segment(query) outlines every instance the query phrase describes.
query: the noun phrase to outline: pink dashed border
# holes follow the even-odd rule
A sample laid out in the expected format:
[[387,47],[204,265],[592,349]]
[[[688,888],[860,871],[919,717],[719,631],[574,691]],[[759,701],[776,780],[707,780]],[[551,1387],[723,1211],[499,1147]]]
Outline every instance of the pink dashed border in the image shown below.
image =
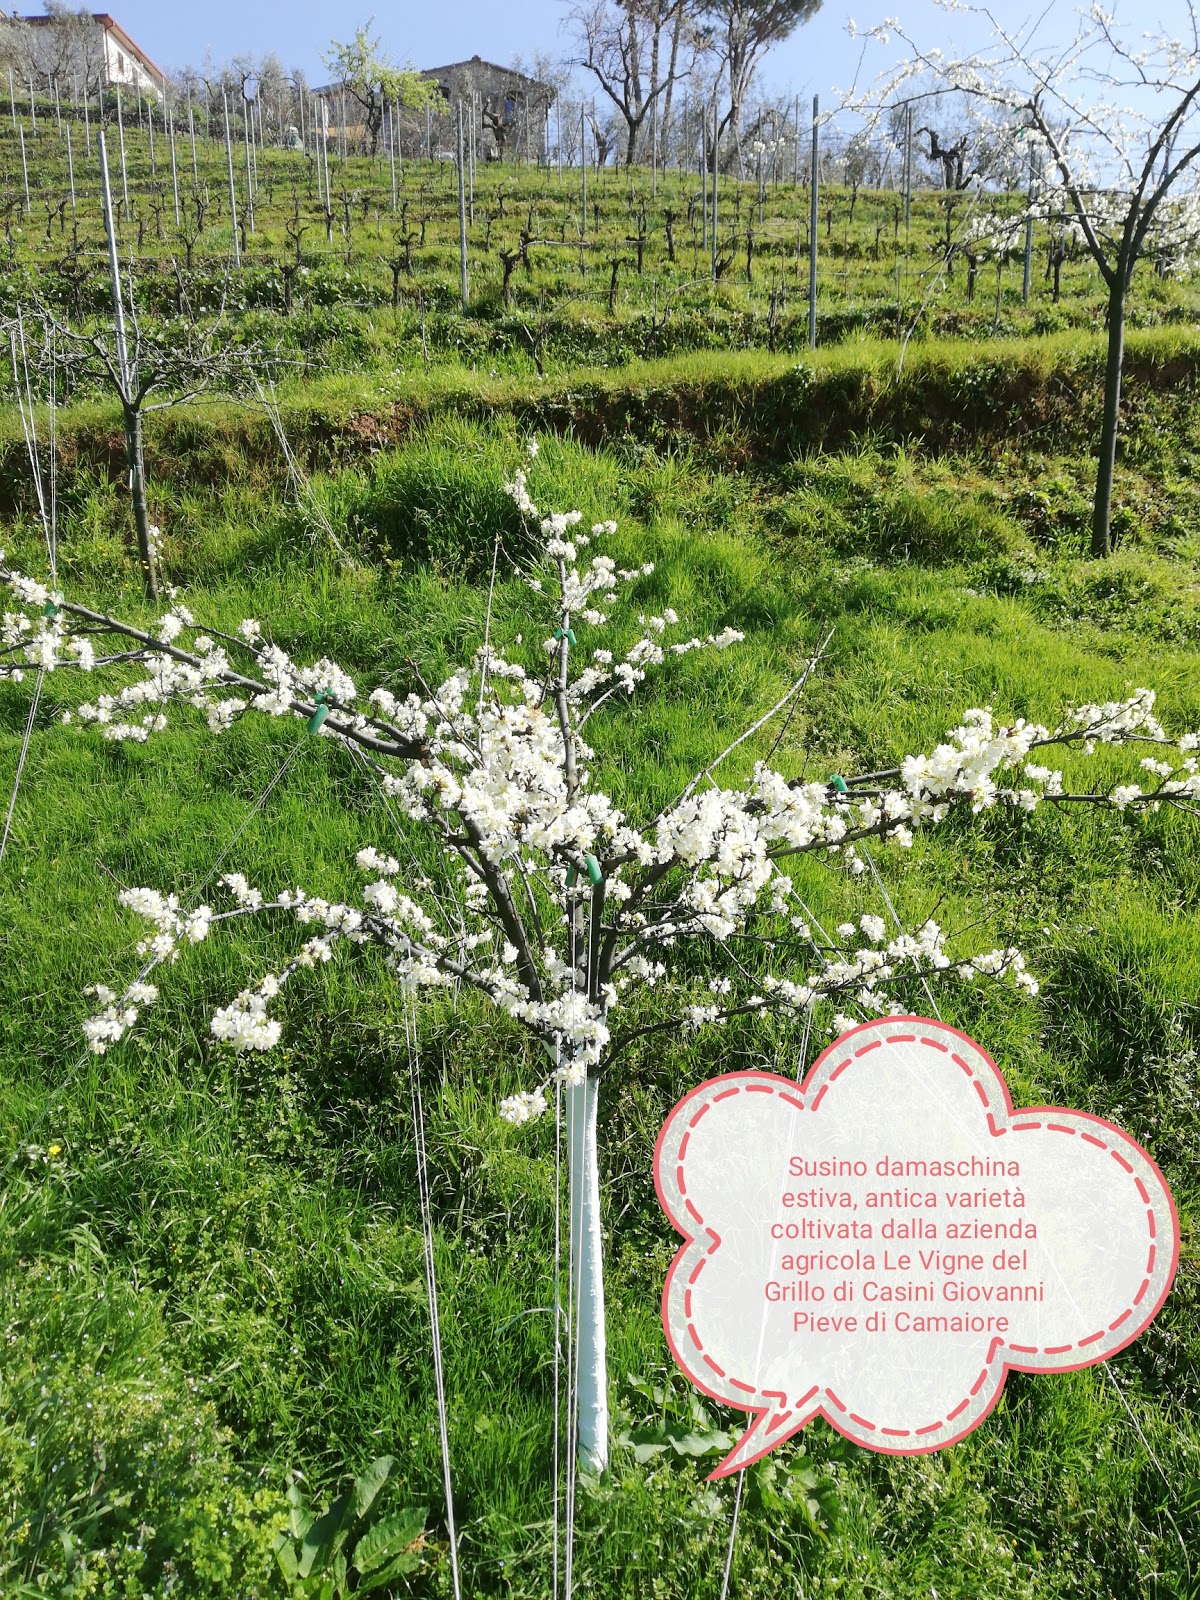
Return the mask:
[[[737,1080],[715,1095],[710,1092],[720,1078],[702,1083],[680,1101],[661,1129],[654,1153],[655,1185],[663,1209],[687,1239],[669,1269],[662,1296],[663,1328],[675,1358],[702,1390],[715,1398],[771,1417],[760,1452],[737,1466],[745,1466],[781,1441],[770,1437],[786,1425],[785,1438],[819,1414],[850,1438],[846,1422],[879,1437],[855,1440],[885,1453],[916,1454],[951,1444],[982,1422],[997,1401],[1010,1367],[1039,1371],[1068,1371],[1094,1364],[1123,1348],[1145,1329],[1167,1296],[1178,1264],[1179,1228],[1173,1198],[1153,1159],[1124,1132],[1096,1116],[1060,1107],[1034,1107],[1015,1114],[1002,1073],[983,1048],[948,1024],[908,1016],[895,1021],[919,1028],[874,1039],[851,1051],[831,1068],[807,1107],[803,1092],[855,1034],[880,1025],[867,1022],[839,1039],[818,1057],[801,1088],[772,1074],[743,1072],[726,1076]],[[786,1393],[761,1389],[730,1376],[705,1349],[692,1319],[691,1288],[721,1243],[721,1236],[707,1224],[686,1192],[684,1160],[691,1133],[713,1105],[742,1093],[772,1094],[796,1108],[816,1112],[830,1087],[856,1060],[884,1046],[918,1043],[947,1055],[970,1079],[983,1106],[992,1137],[1043,1129],[1082,1140],[1105,1151],[1131,1176],[1147,1214],[1148,1250],[1143,1279],[1132,1301],[1110,1324],[1071,1344],[1040,1347],[1008,1343],[999,1335],[992,1338],[984,1365],[965,1397],[942,1418],[915,1429],[886,1428],[851,1411],[831,1388],[814,1386],[787,1408]],[[1135,1148],[1159,1177],[1173,1220],[1172,1262],[1160,1296],[1137,1325],[1124,1332],[1150,1289],[1158,1248],[1155,1217],[1148,1190],[1119,1146]],[[675,1272],[703,1233],[712,1241],[691,1270],[684,1292],[685,1324],[690,1341],[706,1367],[746,1400],[714,1391],[698,1379],[671,1336],[669,1299]],[[678,1193],[697,1231],[683,1226],[663,1193],[660,1164],[667,1135],[687,1101],[698,1095],[707,1096],[689,1119],[676,1153],[675,1174]],[[998,1349],[1024,1356],[1063,1356],[1074,1351],[1087,1352],[1076,1362],[1045,1367],[1028,1361],[1004,1362],[989,1406],[963,1430],[934,1440],[968,1409],[988,1380]],[[1009,1117],[1019,1115],[1026,1120],[997,1123],[987,1089],[973,1066],[954,1047],[931,1035],[937,1032],[969,1044],[987,1063],[1007,1105]],[[1108,1138],[1051,1118],[1072,1117],[1108,1134]],[[1121,1330],[1121,1339],[1097,1355],[1088,1348]],[[922,1440],[922,1444],[882,1444],[883,1440]],[[820,1393],[824,1398],[805,1415],[804,1407]]]

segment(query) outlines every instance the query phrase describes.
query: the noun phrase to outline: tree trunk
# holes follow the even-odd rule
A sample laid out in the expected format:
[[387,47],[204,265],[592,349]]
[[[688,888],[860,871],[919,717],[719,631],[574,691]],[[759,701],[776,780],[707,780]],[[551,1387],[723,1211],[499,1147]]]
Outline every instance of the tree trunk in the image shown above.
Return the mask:
[[150,534],[145,492],[143,462],[143,436],[141,411],[126,407],[123,412],[129,470],[131,495],[139,554],[143,565],[146,597],[151,600],[157,600],[157,582],[154,557]]
[[568,1164],[570,1203],[569,1255],[575,1325],[577,1390],[577,1458],[581,1468],[600,1473],[608,1464],[607,1372],[602,1240],[597,1158],[597,1112],[599,1080],[591,1075],[583,1083],[567,1089]]
[[1126,287],[1120,272],[1110,291],[1108,309],[1108,341],[1105,374],[1103,418],[1098,455],[1096,486],[1093,506],[1091,552],[1094,557],[1108,557],[1111,553],[1111,507],[1116,449],[1119,425],[1124,343],[1124,306]]

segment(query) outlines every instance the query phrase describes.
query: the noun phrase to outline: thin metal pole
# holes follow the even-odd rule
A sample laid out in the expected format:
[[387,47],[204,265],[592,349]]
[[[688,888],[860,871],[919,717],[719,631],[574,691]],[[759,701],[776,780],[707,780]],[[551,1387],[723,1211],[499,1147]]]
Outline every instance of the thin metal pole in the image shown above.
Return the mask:
[[10,93],[11,117],[14,131],[18,130],[18,121],[15,106],[15,98],[14,83],[12,69],[8,68],[8,78]]
[[328,118],[328,101],[322,97],[322,141],[321,156],[324,173],[324,202],[327,210],[332,211],[329,173],[328,154],[329,137]]
[[912,175],[912,138],[913,130],[912,105],[905,106],[905,156],[904,175],[905,197],[905,223],[906,237],[910,229],[911,221]]
[[467,131],[467,152],[468,214],[470,225],[474,225],[475,140],[475,91],[472,89],[470,99],[470,113]]
[[123,389],[122,400],[129,394],[129,373],[125,318],[115,231],[105,138],[102,128],[97,132],[102,182],[102,199],[108,249],[108,259],[114,314],[114,325],[118,371]]
[[707,253],[709,249],[709,187],[708,164],[708,113],[701,100],[699,111],[699,157],[698,174],[701,180],[701,211],[702,229],[701,248]]
[[234,268],[240,270],[241,258],[237,221],[236,198],[227,95],[223,92],[223,102],[230,212],[232,232]]
[[[156,160],[153,123],[153,104],[147,107],[147,118],[150,165],[152,178],[156,177]],[[141,106],[141,97],[139,92],[139,113]]]
[[713,110],[712,174],[711,260],[711,272],[714,283],[717,278],[718,246],[718,182],[719,160],[719,110],[717,93],[714,89]]
[[1031,285],[1033,238],[1033,206],[1035,197],[1036,177],[1036,154],[1031,146],[1029,166],[1029,181],[1024,249],[1022,304],[1027,306],[1029,298]]
[[326,206],[327,202],[323,185],[322,158],[325,106],[322,98],[319,102],[322,114],[321,131],[317,129],[314,116],[314,154],[315,158],[317,199],[319,204]]
[[658,125],[657,121],[658,109],[658,97],[656,93],[652,102],[651,113],[652,124],[651,129],[652,198],[657,198],[658,147]]
[[174,204],[176,227],[180,226],[181,220],[177,163],[175,134],[172,109],[168,107],[164,113],[167,119]]
[[586,237],[587,231],[587,145],[586,112],[581,102],[580,120],[581,137],[581,237]]
[[25,137],[23,125],[19,125],[18,129],[24,186],[25,202],[25,213],[27,218],[31,216],[31,207]]
[[466,314],[468,307],[467,217],[466,210],[464,156],[464,132],[463,103],[460,97],[457,103],[456,149],[458,172],[458,196],[461,296],[462,311]]
[[253,181],[251,167],[251,148],[252,137],[250,101],[243,94],[245,160],[247,184],[247,205],[246,210],[249,235],[254,235]]
[[816,314],[817,280],[818,198],[819,166],[819,99],[814,95],[812,112],[810,220],[809,298],[808,318],[809,348],[815,349],[817,340],[817,318]]
[[123,202],[124,217],[127,222],[130,217],[130,211],[128,191],[126,155],[123,122],[123,111],[120,86],[119,83],[116,88],[117,111],[120,157],[123,191]]
[[197,146],[194,117],[194,109],[191,102],[190,85],[188,91],[188,121],[194,184],[199,187]]
[[393,213],[398,209],[398,199],[395,143],[396,143],[396,116],[394,108],[388,118],[388,125],[389,137],[388,139]]
[[74,219],[76,212],[76,197],[73,161],[73,154],[70,123],[65,126],[66,143],[72,214]]

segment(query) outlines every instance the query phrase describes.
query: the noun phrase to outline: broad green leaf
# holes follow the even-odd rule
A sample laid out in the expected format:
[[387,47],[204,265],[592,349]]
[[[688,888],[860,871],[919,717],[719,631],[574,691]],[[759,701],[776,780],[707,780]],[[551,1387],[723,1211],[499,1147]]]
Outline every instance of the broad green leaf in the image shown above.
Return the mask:
[[330,1559],[346,1537],[353,1507],[353,1491],[345,1491],[325,1513],[314,1521],[304,1536],[298,1569],[300,1578],[306,1577],[315,1570],[319,1572],[324,1571]]
[[407,1507],[400,1511],[380,1520],[359,1539],[353,1554],[354,1565],[361,1573],[367,1573],[408,1549],[424,1533],[427,1507]]
[[294,1479],[288,1484],[287,1497],[290,1508],[289,1523],[293,1536],[298,1539],[303,1539],[312,1525],[313,1517],[308,1507],[306,1496],[298,1481]]
[[281,1532],[276,1537],[273,1548],[277,1562],[284,1576],[290,1584],[298,1578],[298,1563],[291,1538],[285,1533]]
[[723,1454],[733,1445],[730,1436],[723,1431],[699,1433],[693,1430],[669,1428],[666,1432],[668,1441],[677,1454],[684,1455],[698,1459],[711,1454]]
[[374,1573],[360,1582],[356,1590],[357,1594],[378,1590],[395,1579],[415,1571],[421,1565],[422,1555],[419,1550],[411,1550],[403,1553],[385,1569]]
[[388,1455],[376,1459],[354,1483],[353,1488],[354,1513],[356,1518],[364,1516],[387,1480],[396,1464],[395,1458]]

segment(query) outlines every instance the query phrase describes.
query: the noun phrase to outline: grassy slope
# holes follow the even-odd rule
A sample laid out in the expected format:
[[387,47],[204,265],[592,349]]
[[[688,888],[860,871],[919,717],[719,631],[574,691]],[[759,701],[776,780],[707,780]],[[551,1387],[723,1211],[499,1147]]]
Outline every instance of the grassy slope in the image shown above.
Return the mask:
[[[81,1593],[275,1593],[268,1552],[289,1465],[324,1490],[386,1448],[402,1459],[396,1497],[430,1505],[435,1535],[444,1533],[399,1001],[378,970],[338,964],[289,997],[285,1046],[273,1057],[239,1064],[208,1043],[206,1017],[287,943],[259,930],[216,938],[167,977],[168,997],[129,1046],[77,1066],[82,985],[129,977],[135,931],[115,906],[116,881],[190,890],[243,823],[232,864],[264,884],[346,892],[355,848],[392,839],[386,815],[346,758],[291,726],[244,725],[219,742],[184,725],[144,749],[111,748],[51,720],[67,689],[49,683],[0,882],[0,1115],[9,1149],[0,1262],[0,1501],[12,1523],[0,1552],[5,1592],[65,1592],[66,1532],[97,1548]],[[937,916],[973,947],[1014,935],[1047,983],[1034,1006],[985,990],[946,998],[946,1017],[978,1033],[1006,1066],[1015,1100],[1055,1099],[1119,1120],[1155,1154],[1175,1189],[1186,1236],[1179,1282],[1158,1323],[1110,1366],[1059,1378],[1011,1377],[997,1415],[950,1453],[909,1461],[847,1448],[819,1423],[786,1450],[783,1472],[749,1482],[733,1572],[739,1592],[951,1597],[1188,1595],[1198,1514],[1200,1321],[1193,1237],[1200,1110],[1195,1074],[1200,951],[1198,824],[1178,816],[1119,821],[1039,815],[1029,822],[950,832],[879,864],[903,917]],[[1070,465],[1043,464],[1045,508],[1011,504],[1023,484],[1011,462],[929,462],[883,451],[737,475],[690,455],[614,454],[547,440],[538,468],[545,499],[623,518],[620,554],[658,563],[637,599],[674,606],[700,632],[732,621],[749,637],[717,666],[688,657],[625,720],[596,731],[606,782],[632,808],[649,811],[777,691],[826,618],[837,630],[823,669],[776,760],[820,772],[877,763],[933,742],[970,704],[1051,718],[1061,704],[1153,683],[1173,726],[1200,726],[1195,539],[1167,529],[1101,569],[1073,555]],[[422,1008],[422,1036],[458,1505],[468,1592],[535,1596],[548,1592],[551,1354],[547,1305],[553,1219],[550,1130],[506,1130],[494,1104],[536,1070],[511,1027],[468,1003]],[[333,650],[365,682],[398,672],[411,654],[434,678],[480,639],[479,536],[505,508],[496,486],[518,451],[513,424],[447,424],[312,490],[337,527],[367,542],[422,529],[416,553],[348,571],[326,556],[314,518],[249,487],[234,496],[167,482],[172,559],[195,612],[222,626],[257,613],[307,656]],[[648,1052],[624,1064],[605,1099],[604,1190],[611,1241],[612,1372],[621,1422],[644,1420],[649,1404],[625,1379],[666,1375],[657,1296],[674,1243],[648,1179],[654,1131],[683,1087],[723,1065],[794,1063],[795,1037],[750,1031]],[[619,1449],[610,1479],[581,1495],[578,1588],[600,1595],[688,1596],[717,1590],[734,1486],[706,1487],[692,1462],[639,1464]],[[89,589],[136,610],[117,500],[95,482],[75,503],[62,554]],[[821,916],[877,909],[872,892],[808,866],[805,890]],[[499,636],[541,637],[529,592],[506,583],[496,601]],[[0,773],[13,770],[29,684],[0,692]],[[833,1480],[837,1525],[817,1535],[805,1510],[804,1468]],[[436,1547],[418,1592],[447,1593],[447,1568]],[[253,803],[299,740],[295,764],[259,811]],[[904,514],[910,560],[888,531]],[[1182,479],[1157,492],[1190,505]]]
[[[182,283],[193,306],[224,311],[235,337],[255,341],[280,367],[307,377],[420,371],[429,364],[458,363],[477,372],[533,378],[532,337],[551,375],[586,362],[599,367],[704,349],[717,353],[767,346],[801,354],[808,343],[808,196],[788,183],[767,188],[759,222],[755,183],[724,178],[719,205],[720,256],[729,266],[715,286],[701,226],[700,187],[694,174],[662,173],[655,196],[646,172],[590,174],[587,234],[580,238],[579,175],[511,165],[479,168],[469,232],[470,289],[466,314],[459,307],[457,192],[452,164],[408,163],[399,177],[395,212],[388,160],[333,159],[333,226],[316,200],[314,172],[303,156],[278,149],[261,153],[253,231],[245,234],[242,273],[229,276],[231,246],[224,144],[199,140],[199,194],[209,207],[198,240],[177,229],[167,152],[160,138],[152,174],[147,138],[126,130],[130,209],[120,220],[122,262],[134,264],[143,313],[175,315]],[[983,266],[970,304],[964,262],[944,270],[945,194],[926,188],[915,193],[911,229],[899,224],[897,195],[862,191],[852,207],[849,193],[830,185],[822,191],[819,236],[818,338],[822,345],[854,334],[989,337],[1094,329],[1103,317],[1104,289],[1093,263],[1081,252],[1066,265],[1058,304],[1044,273],[1050,230],[1037,227],[1030,299],[1022,304],[1022,260]],[[48,122],[25,132],[33,201],[26,217],[17,133],[7,119],[0,126],[0,186],[12,201],[1,246],[0,309],[30,305],[35,289],[71,317],[106,317],[109,303],[94,135],[89,153],[81,126],[72,133],[78,204],[70,210],[65,145]],[[1129,325],[1187,324],[1195,319],[1198,291],[1190,279],[1160,279],[1147,264],[1134,279]],[[954,238],[984,206],[1012,207],[1013,197],[952,197]],[[501,251],[513,252],[530,228],[529,267],[518,266],[503,302]],[[179,170],[182,216],[195,216],[189,150]],[[116,132],[110,129],[109,157],[120,207]],[[235,151],[239,206],[246,221],[244,168]],[[640,273],[635,242],[644,210],[646,237]],[[673,217],[675,261],[668,257],[667,214]],[[286,317],[284,267],[294,268]],[[751,271],[746,270],[747,233],[754,235]]]

